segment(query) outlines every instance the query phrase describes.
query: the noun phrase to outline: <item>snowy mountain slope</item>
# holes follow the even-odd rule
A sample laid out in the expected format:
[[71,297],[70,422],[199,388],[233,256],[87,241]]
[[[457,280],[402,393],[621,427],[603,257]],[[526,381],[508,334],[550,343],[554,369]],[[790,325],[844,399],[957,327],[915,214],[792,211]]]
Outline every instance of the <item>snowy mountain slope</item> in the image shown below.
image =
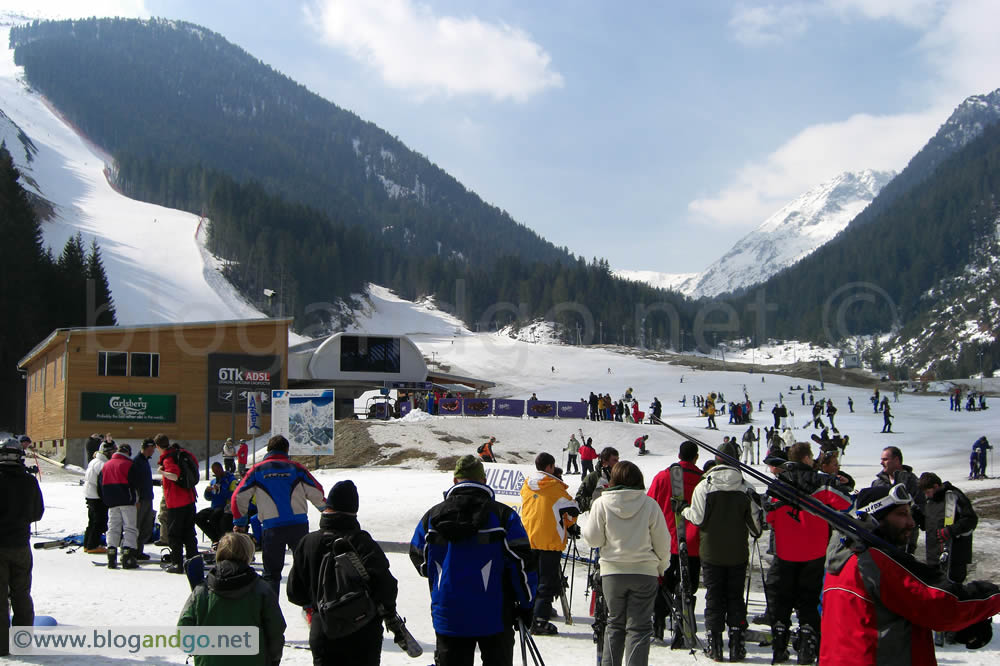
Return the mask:
[[[128,199],[111,188],[103,174],[109,159],[59,118],[41,98],[24,84],[21,70],[13,63],[13,51],[5,49],[0,58],[0,132],[22,173],[21,182],[30,192],[54,204],[54,218],[43,222],[44,241],[58,254],[69,237],[82,232],[86,245],[95,237],[100,247],[112,290],[119,322],[126,325],[147,323],[264,317],[262,313],[244,301],[218,272],[213,258],[205,251],[196,236],[200,229],[198,216]],[[1,26],[0,39],[7,44],[7,26]]]
[[709,297],[762,282],[772,275],[810,254],[846,227],[857,214],[867,206],[895,174],[891,172],[866,170],[859,172],[846,172],[810,190],[784,206],[756,229],[738,241],[734,247],[694,279],[682,285],[682,292],[694,297]]
[[614,275],[621,278],[637,282],[643,282],[657,288],[684,293],[683,286],[698,277],[699,273],[666,273],[644,270],[614,270]]

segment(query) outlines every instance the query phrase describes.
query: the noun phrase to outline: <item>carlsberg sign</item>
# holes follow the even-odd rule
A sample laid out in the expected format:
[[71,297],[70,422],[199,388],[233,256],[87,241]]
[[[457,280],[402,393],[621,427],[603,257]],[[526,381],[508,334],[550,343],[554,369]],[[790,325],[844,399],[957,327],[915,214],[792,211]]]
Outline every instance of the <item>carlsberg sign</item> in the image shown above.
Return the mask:
[[83,392],[81,396],[81,421],[141,422],[171,423],[176,421],[176,395],[149,394],[99,393]]

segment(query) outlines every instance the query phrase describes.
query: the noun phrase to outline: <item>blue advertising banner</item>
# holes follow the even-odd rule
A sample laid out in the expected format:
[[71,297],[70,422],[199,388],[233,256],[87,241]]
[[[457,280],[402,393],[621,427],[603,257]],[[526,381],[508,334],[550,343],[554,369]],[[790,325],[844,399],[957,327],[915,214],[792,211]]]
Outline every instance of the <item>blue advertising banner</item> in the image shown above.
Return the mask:
[[461,399],[455,398],[441,398],[438,403],[437,410],[438,415],[447,415],[460,416],[462,413],[462,408]]
[[527,416],[532,417],[555,418],[557,414],[557,401],[533,400],[527,400]]
[[463,414],[467,416],[489,416],[492,412],[493,403],[492,399],[482,398],[468,398],[463,400]]
[[494,415],[499,416],[507,416],[520,417],[524,415],[525,407],[525,400],[500,399],[494,399]]
[[400,417],[404,417],[413,409],[409,400],[404,400],[399,403],[399,409]]
[[586,419],[588,416],[588,404],[584,402],[562,401],[558,401],[558,414],[559,418],[577,418]]

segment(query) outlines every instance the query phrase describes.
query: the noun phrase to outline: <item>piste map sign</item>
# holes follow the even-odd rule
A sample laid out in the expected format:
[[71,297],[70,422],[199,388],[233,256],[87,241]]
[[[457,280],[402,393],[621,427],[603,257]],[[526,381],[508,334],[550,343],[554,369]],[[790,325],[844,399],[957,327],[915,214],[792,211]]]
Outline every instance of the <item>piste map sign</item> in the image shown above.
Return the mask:
[[[232,400],[236,399],[236,409],[241,412],[246,409],[247,393],[257,391],[269,397],[272,390],[281,388],[281,378],[282,366],[281,357],[273,355],[221,354],[208,354],[209,409],[214,412],[228,412],[233,409]],[[260,411],[270,412],[270,400],[263,400]]]
[[93,393],[84,391],[81,395],[81,421],[171,423],[176,422],[176,395],[156,394]]

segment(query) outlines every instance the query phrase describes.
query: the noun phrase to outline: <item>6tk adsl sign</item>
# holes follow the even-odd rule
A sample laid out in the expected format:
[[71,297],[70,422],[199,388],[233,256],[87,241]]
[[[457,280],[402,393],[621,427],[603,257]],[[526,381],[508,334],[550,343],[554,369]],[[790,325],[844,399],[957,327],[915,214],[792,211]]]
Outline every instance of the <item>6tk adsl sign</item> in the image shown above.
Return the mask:
[[[209,354],[208,362],[209,404],[211,411],[229,411],[233,409],[232,402],[235,396],[237,409],[246,409],[247,392],[260,392],[269,397],[272,389],[281,389],[282,364],[281,357],[273,355],[223,354]],[[259,407],[262,412],[270,412],[270,401],[265,399]]]

